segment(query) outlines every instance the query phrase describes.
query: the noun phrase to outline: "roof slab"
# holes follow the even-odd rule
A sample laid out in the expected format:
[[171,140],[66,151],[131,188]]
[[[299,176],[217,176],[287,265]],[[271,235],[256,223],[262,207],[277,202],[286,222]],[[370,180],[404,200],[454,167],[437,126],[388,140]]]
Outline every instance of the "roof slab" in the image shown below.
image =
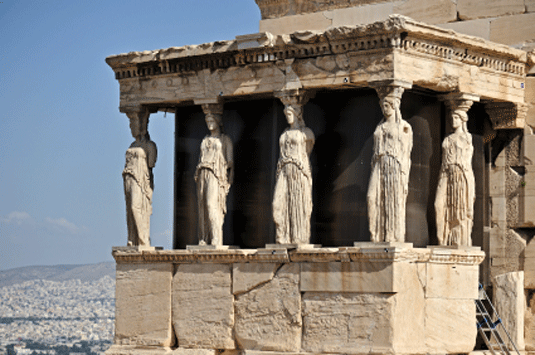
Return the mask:
[[305,31],[275,36],[269,33],[262,33],[240,36],[233,40],[116,55],[105,58],[120,84],[120,111],[127,112],[144,106],[162,110],[178,106],[229,100],[245,100],[253,97],[272,96],[276,92],[286,90],[305,90],[346,89],[375,86],[379,82],[394,80],[439,93],[461,92],[479,96],[482,101],[524,103],[524,83],[530,59],[524,51],[415,21],[401,15],[392,15],[387,20],[367,25],[332,28],[322,32]]

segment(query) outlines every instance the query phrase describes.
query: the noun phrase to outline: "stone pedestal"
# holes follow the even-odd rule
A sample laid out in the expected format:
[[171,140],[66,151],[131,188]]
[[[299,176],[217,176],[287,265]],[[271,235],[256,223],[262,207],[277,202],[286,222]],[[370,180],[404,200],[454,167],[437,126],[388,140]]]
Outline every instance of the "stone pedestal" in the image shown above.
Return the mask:
[[114,251],[117,262],[117,310],[115,343],[107,354],[141,353],[149,349],[160,352],[214,354],[221,351],[266,354],[300,353],[305,354],[337,353],[356,354],[439,354],[468,353],[474,348],[476,335],[474,301],[478,291],[478,266],[485,254],[479,250],[443,248],[420,249],[405,245],[381,245],[365,244],[358,247],[275,250],[213,250],[209,253],[199,250],[137,251]]

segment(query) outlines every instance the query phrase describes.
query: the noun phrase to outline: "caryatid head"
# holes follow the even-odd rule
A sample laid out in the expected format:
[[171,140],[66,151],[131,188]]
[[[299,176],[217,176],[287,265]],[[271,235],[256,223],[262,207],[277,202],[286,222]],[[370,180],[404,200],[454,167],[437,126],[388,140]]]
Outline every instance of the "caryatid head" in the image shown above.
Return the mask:
[[211,132],[215,130],[219,130],[220,132],[222,125],[222,115],[214,113],[209,113],[205,115],[205,121],[207,125],[207,127],[210,131]]
[[474,101],[468,100],[455,100],[450,104],[451,110],[452,123],[452,127],[456,132],[460,127],[464,132],[468,133],[467,125],[468,117],[467,113]]
[[303,107],[300,105],[294,104],[290,104],[285,106],[284,111],[287,121],[290,125],[291,126],[298,126],[302,127],[306,125],[305,124],[303,117],[303,113],[302,115]]
[[394,86],[387,86],[382,88],[378,89],[378,91],[380,102],[380,106],[385,120],[393,122],[393,121],[398,122],[402,119],[401,114],[400,108],[401,102],[401,98],[405,88]]
[[214,134],[219,133],[223,131],[222,115],[223,115],[223,104],[203,104],[202,109],[205,115],[205,121],[209,130]]
[[139,110],[141,111],[130,112],[126,113],[129,118],[130,122],[130,127],[132,136],[137,140],[140,140],[148,135],[148,127],[149,117],[150,113],[146,110]]

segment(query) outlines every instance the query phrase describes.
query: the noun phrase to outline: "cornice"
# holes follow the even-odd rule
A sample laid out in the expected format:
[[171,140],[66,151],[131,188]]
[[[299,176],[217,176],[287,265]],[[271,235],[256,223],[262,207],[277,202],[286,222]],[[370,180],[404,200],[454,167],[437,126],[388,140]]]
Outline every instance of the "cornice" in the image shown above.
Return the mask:
[[359,54],[373,53],[379,50],[390,52],[396,49],[406,53],[422,54],[430,57],[483,67],[501,72],[523,75],[526,70],[527,55],[524,51],[434,26],[421,23],[400,15],[391,15],[387,20],[365,25],[337,27],[322,31],[301,31],[286,35],[275,36],[268,33],[239,36],[235,40],[215,42],[149,51],[125,53],[108,57],[106,61],[114,71],[118,80],[129,78],[158,76],[167,74],[195,72],[207,69],[214,70],[253,64],[274,63],[282,60],[306,58],[345,53]]
[[129,250],[117,249],[111,252],[117,263],[171,263],[175,264],[186,263],[246,263],[250,262],[265,263],[312,262],[423,262],[447,264],[479,265],[484,259],[485,253],[476,248],[460,249],[454,249],[434,247],[430,248],[370,247],[363,248],[355,247],[341,247],[335,248],[295,249],[290,250],[280,249],[258,249],[194,250],[137,250],[133,248]]

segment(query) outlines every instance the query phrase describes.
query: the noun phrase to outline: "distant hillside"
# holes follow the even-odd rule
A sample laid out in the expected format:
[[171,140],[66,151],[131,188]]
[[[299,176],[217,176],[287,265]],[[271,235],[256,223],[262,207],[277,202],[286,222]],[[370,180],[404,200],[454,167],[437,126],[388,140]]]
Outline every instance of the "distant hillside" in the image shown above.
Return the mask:
[[0,271],[0,287],[8,286],[36,279],[56,281],[64,281],[72,279],[79,279],[83,282],[97,280],[107,275],[115,279],[115,262],[103,262],[103,263],[80,265],[66,265],[44,266],[35,266],[23,267]]

